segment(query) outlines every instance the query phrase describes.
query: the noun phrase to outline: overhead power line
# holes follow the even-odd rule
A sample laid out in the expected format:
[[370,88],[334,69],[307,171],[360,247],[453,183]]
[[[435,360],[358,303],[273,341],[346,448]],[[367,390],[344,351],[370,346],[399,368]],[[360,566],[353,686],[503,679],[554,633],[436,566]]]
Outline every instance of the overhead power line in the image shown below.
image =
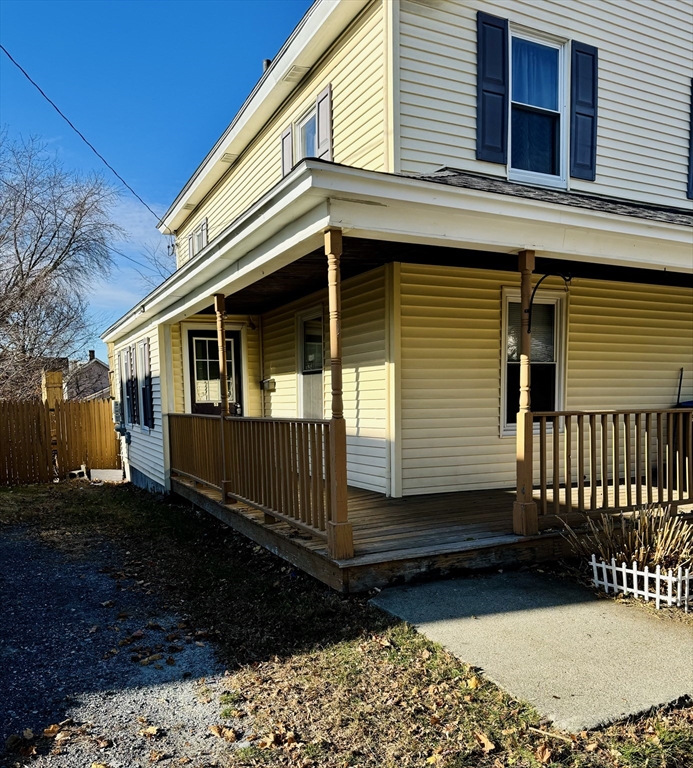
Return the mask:
[[76,127],[70,120],[31,77],[27,72],[13,57],[5,47],[4,45],[0,44],[0,48],[14,65],[17,67],[24,76],[39,92],[43,97],[55,110],[71,128],[105,165],[122,183],[133,195],[157,219],[158,224],[162,219],[125,180],[104,157],[87,139]]

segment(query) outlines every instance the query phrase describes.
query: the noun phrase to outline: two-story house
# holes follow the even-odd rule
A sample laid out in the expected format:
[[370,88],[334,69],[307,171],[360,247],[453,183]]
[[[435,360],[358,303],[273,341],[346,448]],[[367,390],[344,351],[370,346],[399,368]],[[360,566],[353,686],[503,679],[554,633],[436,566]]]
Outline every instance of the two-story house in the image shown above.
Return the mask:
[[682,504],[693,500],[692,409],[679,407],[693,398],[693,181],[691,134],[693,8],[689,2],[600,0],[316,0],[161,221],[160,231],[176,235],[177,271],[103,334],[111,353],[125,461],[132,482],[158,491],[174,490],[213,512],[251,537],[338,588],[355,589],[418,571],[554,555],[561,543],[553,531],[560,517],[658,502]]

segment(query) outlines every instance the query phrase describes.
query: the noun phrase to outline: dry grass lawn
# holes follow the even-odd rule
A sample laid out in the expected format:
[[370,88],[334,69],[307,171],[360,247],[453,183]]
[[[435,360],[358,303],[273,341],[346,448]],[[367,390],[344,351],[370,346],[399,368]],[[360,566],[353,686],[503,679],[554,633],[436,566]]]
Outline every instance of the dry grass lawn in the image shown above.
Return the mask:
[[348,766],[438,766],[442,768],[502,768],[506,766],[689,768],[693,765],[693,706],[684,706],[574,737],[552,729],[528,706],[513,699],[414,630],[371,607],[366,597],[341,597],[187,504],[158,499],[129,486],[93,486],[78,483],[0,490],[0,526],[21,525],[47,543],[88,559],[94,545],[108,538],[119,552],[118,563],[107,564],[115,578],[133,579],[158,595],[163,605],[188,616],[192,627],[214,639],[227,670],[227,691],[220,697],[217,735],[233,744],[229,766],[300,766],[304,768],[340,768]]

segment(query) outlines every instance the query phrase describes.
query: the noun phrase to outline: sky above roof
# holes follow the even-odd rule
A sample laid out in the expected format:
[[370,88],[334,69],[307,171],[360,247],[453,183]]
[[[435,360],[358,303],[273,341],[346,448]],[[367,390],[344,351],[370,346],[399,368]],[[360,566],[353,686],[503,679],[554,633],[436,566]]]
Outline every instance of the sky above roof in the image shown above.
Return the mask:
[[[262,74],[262,59],[273,58],[313,0],[7,0],[0,0],[0,41],[83,134],[156,213],[162,215],[236,113]],[[68,168],[84,172],[99,170],[117,185],[122,186],[14,66],[0,52],[0,123],[12,137],[38,135]],[[120,252],[110,279],[94,287],[90,309],[100,331],[116,320],[149,291],[131,259],[146,263],[141,253],[159,241],[155,217],[125,189],[116,211],[117,223],[127,231],[128,239],[115,245]],[[105,347],[95,335],[93,345],[99,358],[106,359]]]

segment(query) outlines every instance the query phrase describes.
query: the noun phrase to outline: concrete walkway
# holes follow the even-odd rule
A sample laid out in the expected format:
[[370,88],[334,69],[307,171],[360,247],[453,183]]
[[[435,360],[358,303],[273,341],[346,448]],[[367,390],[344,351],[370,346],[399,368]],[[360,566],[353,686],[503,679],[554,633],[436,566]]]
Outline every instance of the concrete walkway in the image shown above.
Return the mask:
[[529,702],[560,729],[576,732],[601,726],[693,694],[693,627],[652,616],[639,608],[597,598],[588,590],[574,583],[529,572],[478,576],[385,590],[372,603],[408,622],[433,641],[438,642],[463,661],[482,670],[486,676],[516,698]]

